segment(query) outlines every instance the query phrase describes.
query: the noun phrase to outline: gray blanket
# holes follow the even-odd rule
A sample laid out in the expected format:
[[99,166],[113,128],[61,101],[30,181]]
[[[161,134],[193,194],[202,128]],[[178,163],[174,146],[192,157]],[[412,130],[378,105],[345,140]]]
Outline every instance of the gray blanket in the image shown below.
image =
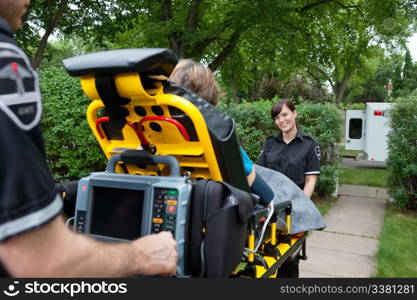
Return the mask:
[[[320,213],[317,209],[315,205],[293,181],[281,173],[277,171],[256,165],[255,166],[256,171],[272,189],[275,195],[273,200],[275,203],[290,200],[292,203],[291,226],[290,234],[294,234],[306,231],[324,229],[326,225]],[[286,213],[282,211],[278,214],[279,218],[277,222],[279,228],[285,228],[284,218]]]

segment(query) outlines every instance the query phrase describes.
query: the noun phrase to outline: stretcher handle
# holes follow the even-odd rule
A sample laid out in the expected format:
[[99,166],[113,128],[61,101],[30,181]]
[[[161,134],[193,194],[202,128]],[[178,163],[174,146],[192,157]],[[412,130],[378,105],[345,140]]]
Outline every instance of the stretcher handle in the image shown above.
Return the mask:
[[282,201],[284,202],[274,203],[274,211],[276,211],[280,210],[284,208],[285,208],[287,213],[288,209],[290,212],[292,208],[292,202],[290,201]]
[[[258,226],[261,220],[265,220],[268,214],[268,208],[267,208],[263,206],[257,205],[251,216],[249,220],[249,224],[251,224],[256,227],[257,226]],[[287,210],[286,211],[286,215],[291,212],[292,206],[292,202],[290,201],[284,201],[282,202],[274,203],[274,215],[279,211],[283,209]],[[273,217],[272,220],[276,220],[274,216]]]
[[129,149],[120,154],[114,154],[109,160],[106,167],[106,172],[112,173],[115,171],[116,163],[121,162],[128,164],[135,164],[140,165],[144,164],[149,165],[164,164],[170,167],[170,176],[180,176],[180,170],[178,162],[173,156],[165,155],[153,155],[148,152],[143,150],[139,150]]

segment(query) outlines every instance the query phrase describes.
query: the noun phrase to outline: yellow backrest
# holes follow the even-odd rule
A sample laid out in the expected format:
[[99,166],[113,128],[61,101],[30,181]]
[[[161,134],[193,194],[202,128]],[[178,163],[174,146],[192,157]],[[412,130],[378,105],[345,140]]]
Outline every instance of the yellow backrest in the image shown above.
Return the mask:
[[[126,118],[127,124],[140,123],[143,118],[150,118],[141,123],[145,138],[156,147],[155,155],[172,155],[176,157],[183,171],[192,170],[191,177],[219,180],[222,179],[208,131],[200,111],[190,101],[178,96],[164,94],[162,84],[158,82],[159,87],[147,92],[143,87],[138,72],[129,74],[119,74],[115,76],[116,89],[121,97],[132,99],[129,103],[123,106],[128,112]],[[92,130],[107,158],[116,153],[120,153],[124,148],[139,149],[143,148],[141,141],[134,129],[130,125],[125,125],[122,130],[122,139],[111,139],[100,131],[105,131],[100,122],[97,126],[97,121],[100,117],[100,113],[104,106],[103,102],[99,96],[95,86],[94,76],[86,76],[81,78],[81,83],[85,93],[94,101],[88,106],[87,119]],[[194,125],[198,140],[187,141],[181,133],[178,127],[167,121],[155,120],[148,117],[164,117],[174,120],[173,111],[182,112],[189,117]],[[148,166],[144,169],[131,165],[127,167],[129,174],[167,175],[164,165],[154,169]],[[194,128],[185,128],[188,134]]]
[[[182,174],[186,174],[193,178],[199,178],[226,181],[241,189],[248,190],[237,141],[234,132],[234,121],[220,112],[202,99],[180,87],[170,84],[166,79],[175,65],[174,54],[166,49],[126,49],[89,54],[64,60],[64,65],[71,76],[81,76],[81,84],[85,93],[92,101],[88,108],[87,117],[91,129],[107,158],[126,149],[143,149],[158,155],[172,155],[178,160]],[[165,176],[169,174],[168,166],[160,166],[118,165],[115,172],[144,175]]]

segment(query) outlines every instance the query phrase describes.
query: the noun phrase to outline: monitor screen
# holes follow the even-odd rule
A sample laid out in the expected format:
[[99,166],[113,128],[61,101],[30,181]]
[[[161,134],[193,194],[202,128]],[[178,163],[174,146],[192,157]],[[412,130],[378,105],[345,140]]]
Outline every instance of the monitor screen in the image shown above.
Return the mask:
[[95,186],[93,192],[90,233],[103,236],[111,237],[128,240],[132,240],[141,237],[141,229],[143,209],[144,199],[144,191],[138,190],[120,189],[116,188],[102,187]]

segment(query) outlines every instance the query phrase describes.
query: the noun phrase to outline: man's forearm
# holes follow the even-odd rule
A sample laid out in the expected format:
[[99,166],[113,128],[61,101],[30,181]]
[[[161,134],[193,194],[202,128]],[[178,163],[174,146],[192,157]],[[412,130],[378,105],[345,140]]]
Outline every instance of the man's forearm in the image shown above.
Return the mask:
[[137,266],[136,258],[131,243],[110,244],[102,243],[81,235],[72,232],[66,228],[61,217],[57,217],[48,224],[39,229],[26,233],[0,244],[1,259],[12,276],[25,277],[116,277],[133,275]]
[[61,248],[62,252],[67,254],[66,258],[62,255],[57,259],[57,263],[52,268],[51,273],[56,274],[60,277],[123,277],[134,275],[137,269],[136,256],[133,250],[131,243],[106,243],[97,241],[82,235],[70,232],[63,242],[67,245],[67,250]]

